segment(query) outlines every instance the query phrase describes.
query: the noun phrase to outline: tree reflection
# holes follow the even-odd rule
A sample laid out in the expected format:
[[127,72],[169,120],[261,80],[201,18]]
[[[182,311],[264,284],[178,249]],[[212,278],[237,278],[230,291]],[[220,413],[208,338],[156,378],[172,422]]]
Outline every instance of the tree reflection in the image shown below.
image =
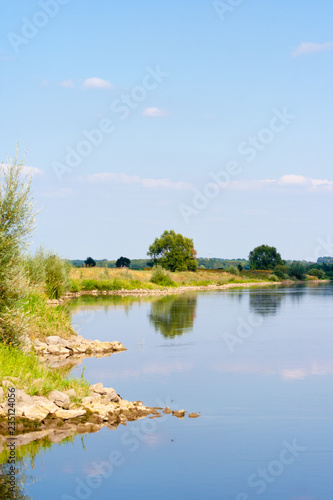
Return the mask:
[[262,316],[270,316],[275,315],[280,308],[283,300],[286,298],[286,294],[282,292],[276,292],[270,291],[268,292],[254,292],[250,293],[249,298],[249,303],[251,311]]
[[173,338],[191,330],[193,329],[194,320],[196,316],[197,296],[195,295],[183,296],[166,296],[152,303],[151,310],[149,316],[150,322],[154,325],[155,331],[159,331],[165,338]]

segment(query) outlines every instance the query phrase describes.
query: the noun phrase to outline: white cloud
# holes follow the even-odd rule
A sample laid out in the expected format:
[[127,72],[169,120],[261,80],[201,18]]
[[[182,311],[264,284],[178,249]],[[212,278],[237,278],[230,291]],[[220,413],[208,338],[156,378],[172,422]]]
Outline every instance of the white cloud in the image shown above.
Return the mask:
[[131,184],[138,185],[147,188],[152,189],[156,189],[160,188],[172,190],[189,190],[193,188],[192,184],[181,181],[173,181],[167,178],[158,179],[150,178],[144,178],[137,176],[130,176],[126,174],[122,173],[96,173],[98,174],[89,175],[85,178],[90,182],[103,183]]
[[114,87],[111,82],[108,81],[97,77],[90,77],[92,78],[88,78],[82,83],[83,88],[88,89],[113,89]]
[[292,53],[292,57],[297,57],[303,55],[330,50],[333,48],[333,42],[318,43],[308,42],[302,42]]
[[74,81],[72,79],[61,81],[59,85],[64,88],[74,88],[75,86]]
[[322,189],[331,190],[333,189],[333,181],[325,179],[314,179],[300,175],[289,174],[282,176],[278,179],[250,180],[232,181],[227,185],[221,183],[221,187],[227,187],[228,189],[244,191],[257,190],[269,187],[282,188],[288,188],[292,187],[297,188],[306,188],[312,190]]
[[44,78],[41,82],[41,87],[46,87],[48,84],[48,80]]
[[156,107],[148,107],[143,111],[142,115],[148,117],[154,118],[159,117],[164,117],[168,115],[168,112],[165,110],[160,109]]

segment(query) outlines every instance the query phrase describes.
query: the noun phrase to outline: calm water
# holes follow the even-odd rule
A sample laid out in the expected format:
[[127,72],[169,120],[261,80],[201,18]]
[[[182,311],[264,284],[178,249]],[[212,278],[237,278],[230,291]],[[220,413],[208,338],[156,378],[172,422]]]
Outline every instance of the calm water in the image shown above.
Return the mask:
[[[89,358],[72,371],[79,376],[85,366],[85,376],[93,383],[100,381],[106,386],[114,387],[123,398],[141,401],[150,406],[166,406],[200,413],[200,418],[180,420],[169,415],[159,419],[146,419],[130,423],[115,430],[102,429],[99,433],[75,438],[74,442],[42,451],[36,456],[33,470],[27,461],[26,475],[34,480],[25,486],[25,492],[34,499],[154,499],[246,500],[260,498],[275,500],[333,500],[333,426],[333,286],[323,284],[314,286],[208,292],[149,299],[109,297],[79,299],[71,305],[73,321],[87,339],[119,340],[127,347],[127,351],[99,359]],[[107,478],[96,473],[96,462],[108,462]]]

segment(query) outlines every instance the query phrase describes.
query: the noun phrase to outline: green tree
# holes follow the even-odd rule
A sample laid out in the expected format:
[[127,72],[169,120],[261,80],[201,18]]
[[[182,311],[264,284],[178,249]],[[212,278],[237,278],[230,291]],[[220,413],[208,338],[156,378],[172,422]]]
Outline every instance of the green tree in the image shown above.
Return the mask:
[[154,261],[170,271],[196,271],[198,264],[196,258],[196,253],[192,239],[185,237],[181,234],[177,234],[172,230],[168,231],[164,231],[160,238],[156,238],[153,244],[149,246],[149,250],[147,253]]
[[0,341],[15,344],[19,344],[26,331],[26,324],[22,310],[23,301],[28,291],[28,283],[24,263],[24,254],[30,243],[30,237],[35,227],[35,214],[33,210],[33,203],[31,193],[31,175],[24,175],[23,162],[18,163],[17,158],[18,147],[14,159],[6,165],[1,164],[0,169]]
[[125,257],[121,256],[116,262],[116,267],[119,268],[124,267],[128,267],[129,269],[131,262],[131,260]]
[[301,281],[305,280],[306,276],[306,269],[304,265],[300,262],[295,261],[297,262],[292,262],[288,267],[288,272],[289,276]]
[[96,266],[96,262],[93,258],[89,257],[84,261],[85,266],[88,267],[94,267]]
[[284,264],[280,254],[277,251],[275,247],[271,247],[267,245],[261,245],[252,250],[249,255],[250,269],[259,270],[267,270],[274,269],[276,265]]

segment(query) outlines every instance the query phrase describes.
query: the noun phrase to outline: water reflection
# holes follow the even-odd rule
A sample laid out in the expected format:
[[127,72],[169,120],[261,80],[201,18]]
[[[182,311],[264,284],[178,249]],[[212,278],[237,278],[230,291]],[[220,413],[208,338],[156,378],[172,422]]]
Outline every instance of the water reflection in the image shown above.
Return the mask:
[[272,316],[276,315],[279,309],[281,308],[282,302],[286,297],[286,293],[274,292],[271,290],[268,292],[253,292],[249,294],[249,300],[250,310],[262,316]]
[[183,333],[191,331],[193,328],[194,320],[196,316],[197,299],[197,295],[166,296],[152,303],[149,319],[155,330],[161,333],[166,338],[172,338],[183,335]]

